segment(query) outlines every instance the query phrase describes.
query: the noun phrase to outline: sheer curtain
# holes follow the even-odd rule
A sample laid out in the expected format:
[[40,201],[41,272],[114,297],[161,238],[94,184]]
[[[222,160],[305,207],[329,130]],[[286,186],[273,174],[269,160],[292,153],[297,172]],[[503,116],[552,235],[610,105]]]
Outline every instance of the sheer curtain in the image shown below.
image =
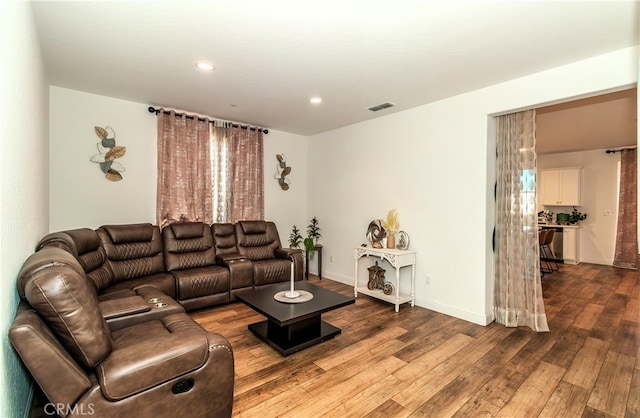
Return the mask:
[[161,228],[173,222],[181,221],[222,222],[234,223],[240,220],[264,220],[264,155],[262,130],[238,126],[227,122],[213,121],[188,115],[178,115],[160,110],[158,114],[158,153],[157,222]]
[[619,203],[615,254],[613,264],[614,266],[623,268],[636,269],[640,267],[640,258],[638,254],[637,213],[637,154],[636,149],[623,149],[621,153],[620,180]]
[[229,156],[229,170],[232,176],[231,188],[232,204],[226,222],[236,222],[240,220],[259,220],[264,219],[264,179],[263,168],[264,162],[263,139],[263,131],[232,127],[230,134],[230,143],[228,148]]
[[178,116],[172,111],[168,113],[162,110],[158,114],[157,126],[158,130],[158,164],[157,199],[156,212],[157,224],[162,228],[173,222],[182,221],[199,221],[212,224],[211,174],[210,165],[210,145],[209,122],[194,117]]
[[212,128],[212,144],[211,167],[213,175],[213,217],[216,222],[225,222],[234,223],[241,220],[259,220],[264,219],[264,161],[263,136],[262,131],[230,126]]
[[497,117],[497,176],[496,199],[496,243],[494,289],[494,314],[497,322],[509,327],[527,326],[536,331],[549,331],[544,306],[540,274],[536,195],[535,111],[531,110]]
[[214,222],[220,223],[225,222],[229,219],[233,204],[230,192],[232,189],[232,181],[231,164],[228,163],[228,151],[229,145],[228,128],[220,126],[212,126],[211,131],[211,143],[212,147],[211,160],[211,165],[213,188],[212,192],[213,202],[213,216]]

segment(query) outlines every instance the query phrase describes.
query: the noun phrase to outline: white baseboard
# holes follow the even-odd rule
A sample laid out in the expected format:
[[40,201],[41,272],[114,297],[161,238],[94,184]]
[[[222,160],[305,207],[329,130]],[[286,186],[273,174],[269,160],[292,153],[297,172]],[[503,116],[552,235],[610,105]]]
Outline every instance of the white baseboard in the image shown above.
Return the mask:
[[[340,275],[336,273],[330,272],[325,272],[323,276],[327,276],[326,275],[330,276],[329,280],[331,280],[339,282],[347,285],[352,286],[354,285],[354,281],[353,277]],[[322,279],[326,278],[328,277],[322,277],[324,278]]]
[[[488,325],[494,321],[494,316],[492,312],[491,313],[479,314],[458,309],[458,308],[440,304],[435,302],[424,299],[416,298],[415,304],[418,306],[473,323],[484,326]],[[355,285],[353,277],[340,275],[328,271],[329,280],[336,281],[351,286]]]
[[603,265],[612,266],[613,261],[612,259],[592,258],[581,258],[580,261],[582,263],[587,263],[592,264]]
[[422,307],[460,319],[480,325],[485,326],[493,322],[494,321],[494,317],[493,313],[478,314],[453,307],[422,299],[416,299],[416,305]]

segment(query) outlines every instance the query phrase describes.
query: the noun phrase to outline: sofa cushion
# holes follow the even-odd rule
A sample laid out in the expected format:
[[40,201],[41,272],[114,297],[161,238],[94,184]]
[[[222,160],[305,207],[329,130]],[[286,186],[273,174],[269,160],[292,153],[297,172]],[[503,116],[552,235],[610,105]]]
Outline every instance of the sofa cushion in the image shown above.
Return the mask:
[[28,259],[25,264],[33,266],[32,271],[23,273],[24,293],[25,297],[30,304],[55,333],[61,342],[78,362],[87,367],[93,367],[108,355],[112,348],[111,334],[101,314],[95,290],[89,285],[79,264],[68,252],[58,248],[45,248],[31,256],[43,261],[40,269]]
[[99,237],[95,230],[85,228],[78,229],[59,232],[49,234],[39,241],[38,250],[47,247],[56,247],[64,249],[76,257],[83,269],[87,277],[98,291],[103,289],[110,285],[113,280],[113,274],[109,266],[106,262],[106,254]]
[[158,227],[150,224],[131,224],[129,225],[107,225],[100,227],[97,231],[105,251],[113,276],[114,282],[118,282],[165,272],[161,234]]
[[114,332],[114,344],[116,348],[110,356],[97,367],[97,373],[104,395],[112,401],[121,400],[201,367],[206,361],[209,355],[209,345],[206,332],[184,313],[168,315],[164,320],[151,321]]
[[240,221],[238,222],[244,233],[248,235],[253,234],[262,234],[266,233],[267,227],[265,221]]
[[198,297],[223,293],[228,293],[230,288],[230,275],[228,269],[220,266],[210,266],[203,268],[197,268],[173,272],[177,282],[178,301],[181,301]]
[[74,270],[80,275],[84,274],[81,266],[71,253],[55,247],[51,247],[45,251],[41,251],[31,254],[23,264],[19,273],[18,272],[17,289],[20,298],[25,299],[25,286],[31,278],[42,270],[52,267],[62,265]]
[[197,222],[184,222],[171,224],[163,229],[162,233],[164,248],[164,252],[165,266],[167,271],[181,270],[211,266],[216,263],[215,252],[211,230],[209,226],[203,223]]
[[79,229],[57,232],[48,234],[43,238],[40,241],[37,246],[37,251],[47,246],[59,246],[60,248],[67,249],[75,256],[93,251],[100,246],[100,241],[95,231],[88,228],[79,228]]
[[102,227],[107,233],[114,244],[121,244],[152,241],[154,231],[154,226],[150,224],[146,223],[142,224],[108,225]]
[[241,221],[236,224],[235,230],[236,234],[238,252],[243,256],[251,260],[266,260],[276,258],[275,250],[281,246],[276,226],[273,222],[257,221]]
[[133,279],[125,280],[115,283],[105,289],[99,293],[100,298],[108,294],[117,293],[128,290],[135,290],[142,287],[152,287],[173,298],[176,298],[176,281],[174,277],[171,273],[158,273]]
[[99,238],[94,230],[87,228],[80,228],[82,229],[71,230],[64,232],[72,238],[76,248],[77,255],[81,255],[93,252],[101,248],[101,243]]
[[173,233],[176,238],[180,239],[199,238],[203,236],[204,230],[208,228],[204,223],[198,222],[182,222],[178,223],[175,223],[168,226]]
[[290,260],[286,259],[272,259],[268,260],[254,261],[253,265],[254,269],[254,277],[255,285],[259,286],[281,282],[290,280],[292,264]]
[[[237,243],[234,224],[229,223],[215,223],[211,225],[214,244],[216,251],[216,256],[221,256],[231,254],[238,254]],[[236,258],[241,258],[240,256]]]

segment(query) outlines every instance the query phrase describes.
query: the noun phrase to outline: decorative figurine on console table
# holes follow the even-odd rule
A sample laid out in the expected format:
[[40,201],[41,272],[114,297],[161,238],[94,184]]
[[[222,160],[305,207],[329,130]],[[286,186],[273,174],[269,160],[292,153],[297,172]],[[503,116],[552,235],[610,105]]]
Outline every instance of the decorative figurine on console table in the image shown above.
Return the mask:
[[379,266],[377,260],[374,266],[368,267],[369,275],[369,279],[366,287],[370,290],[377,289],[381,289],[385,295],[389,295],[393,293],[393,285],[389,282],[385,281],[385,270]]
[[386,236],[386,232],[382,224],[383,221],[379,219],[374,219],[376,220],[371,221],[368,227],[366,235],[367,239],[373,248],[382,248],[382,241]]

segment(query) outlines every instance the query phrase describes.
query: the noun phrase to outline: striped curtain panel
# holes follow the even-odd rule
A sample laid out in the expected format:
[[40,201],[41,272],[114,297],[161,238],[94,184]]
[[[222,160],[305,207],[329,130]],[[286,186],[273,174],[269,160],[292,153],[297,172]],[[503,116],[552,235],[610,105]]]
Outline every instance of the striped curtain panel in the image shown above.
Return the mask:
[[162,110],[158,113],[157,128],[158,142],[157,179],[157,195],[156,214],[157,224],[161,229],[174,222],[187,221],[198,221],[211,224],[213,219],[212,214],[209,122],[196,117],[178,116],[173,111],[166,113]]
[[212,127],[212,145],[211,166],[213,178],[213,217],[216,222],[226,222],[233,223],[243,220],[264,220],[264,161],[263,134],[261,130],[243,128],[235,126],[223,126],[221,127]]
[[495,271],[494,284],[494,315],[497,322],[508,327],[526,326],[537,332],[549,331],[544,307],[539,260],[539,247],[537,221],[536,182],[535,121],[535,111],[531,110],[497,117],[497,176],[496,199]]
[[638,254],[637,201],[637,154],[636,149],[623,149],[621,154],[619,204],[616,241],[613,265],[617,267],[632,269],[638,269],[640,266],[640,258]]
[[264,169],[263,131],[259,129],[235,126],[231,123],[209,120],[193,115],[177,114],[160,110],[158,114],[158,172],[156,216],[158,225],[162,228],[174,222],[195,221],[207,223],[234,223],[241,220],[264,220]]

